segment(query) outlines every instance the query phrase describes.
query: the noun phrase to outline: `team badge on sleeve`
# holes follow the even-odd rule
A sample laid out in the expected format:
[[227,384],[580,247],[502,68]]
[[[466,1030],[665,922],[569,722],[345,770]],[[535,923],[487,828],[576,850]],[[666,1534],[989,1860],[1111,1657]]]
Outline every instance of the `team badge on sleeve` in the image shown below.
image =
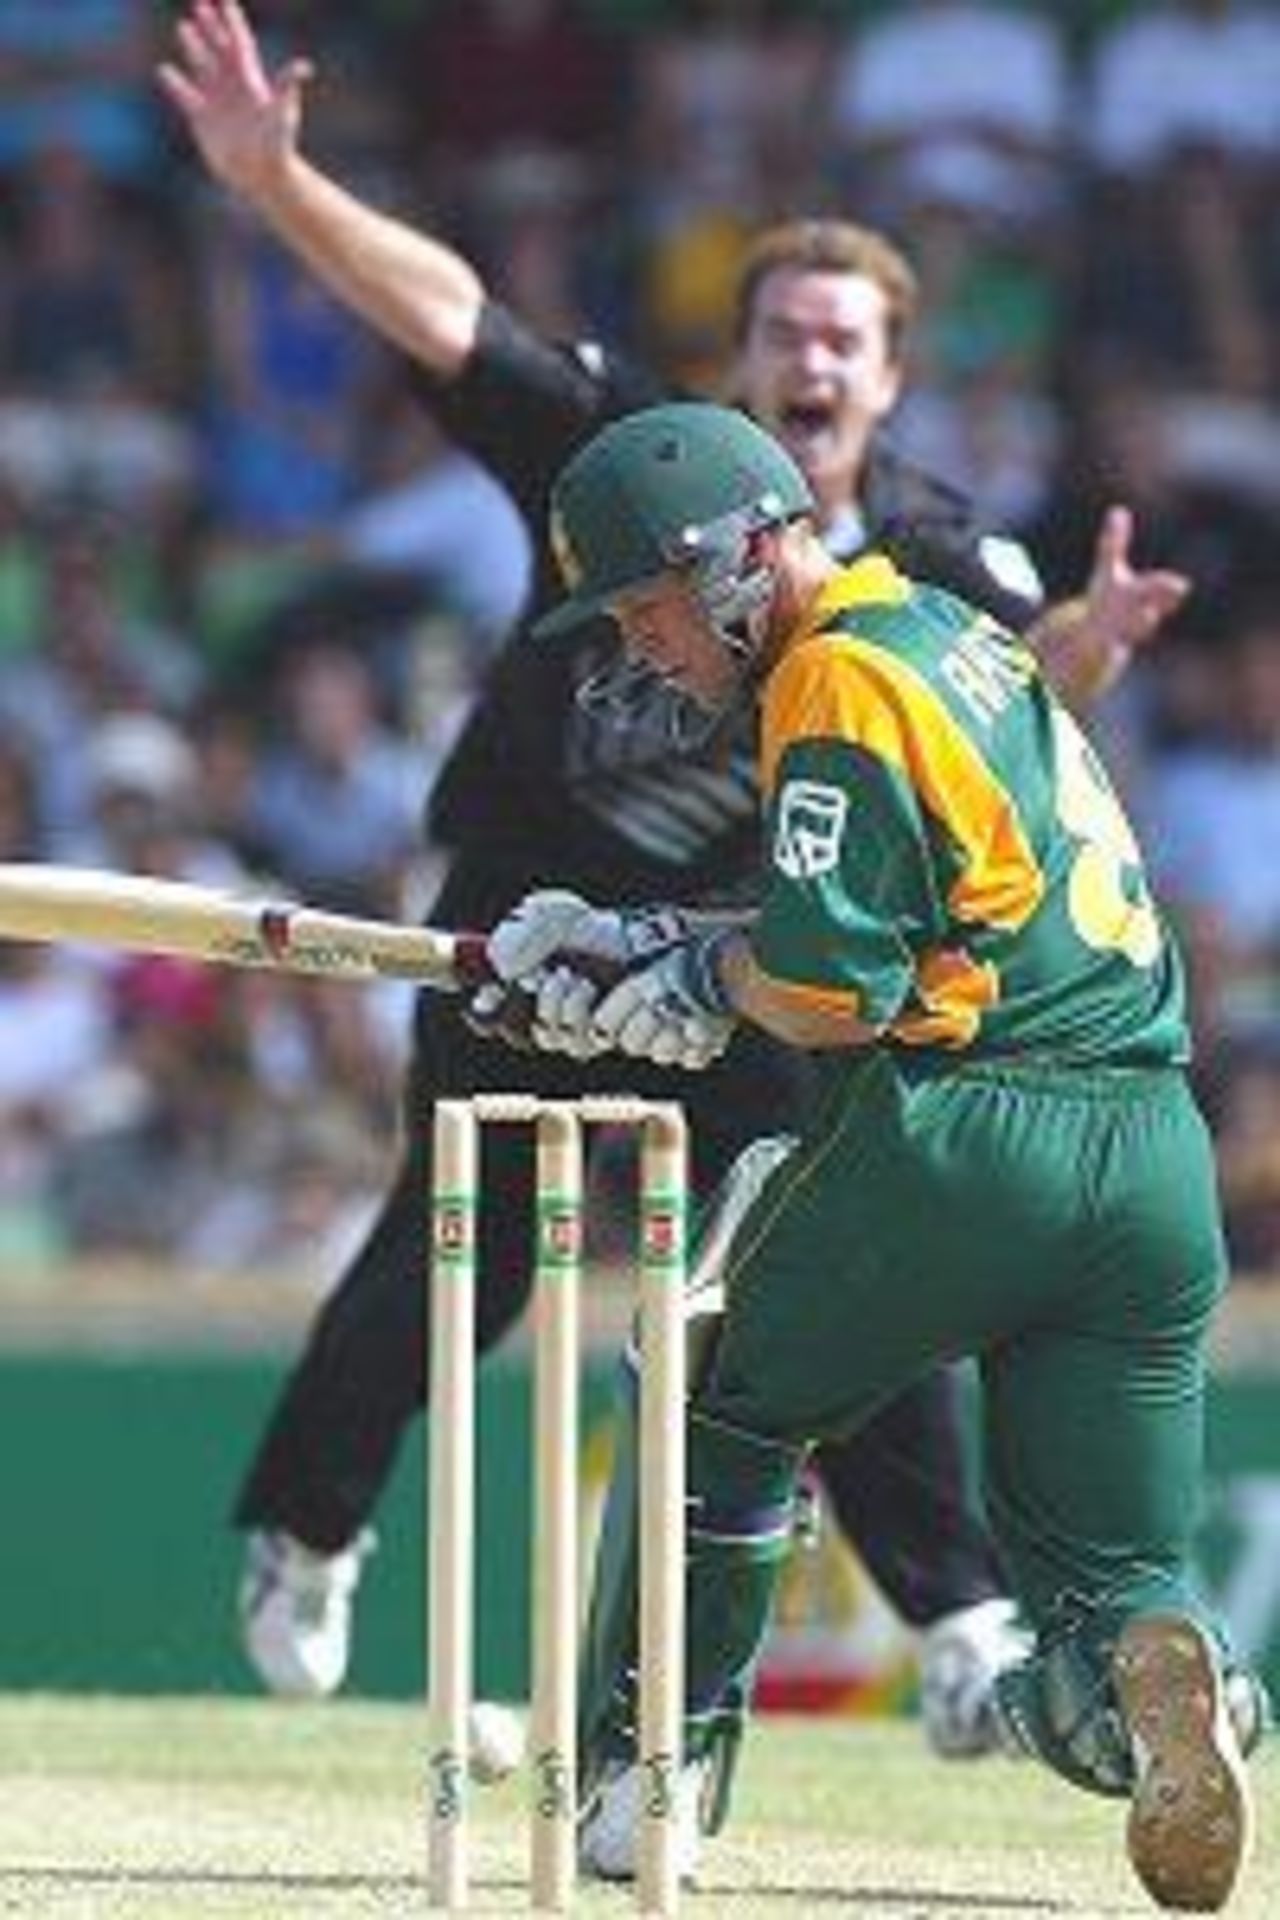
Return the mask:
[[833,785],[806,779],[795,779],[785,785],[780,796],[773,852],[774,865],[790,880],[804,880],[818,877],[837,868],[849,804],[847,794]]
[[1003,590],[1030,601],[1042,601],[1045,596],[1044,584],[1027,549],[1019,542],[1005,537],[990,535],[980,541],[978,553],[984,567]]

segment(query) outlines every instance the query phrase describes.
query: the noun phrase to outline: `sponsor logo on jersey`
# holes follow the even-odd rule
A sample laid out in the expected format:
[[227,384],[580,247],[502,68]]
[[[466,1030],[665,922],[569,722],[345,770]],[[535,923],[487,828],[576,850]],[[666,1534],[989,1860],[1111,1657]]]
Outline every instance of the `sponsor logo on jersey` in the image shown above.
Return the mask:
[[780,797],[773,854],[774,864],[790,880],[814,879],[837,868],[849,804],[847,794],[838,787],[807,779],[789,780]]

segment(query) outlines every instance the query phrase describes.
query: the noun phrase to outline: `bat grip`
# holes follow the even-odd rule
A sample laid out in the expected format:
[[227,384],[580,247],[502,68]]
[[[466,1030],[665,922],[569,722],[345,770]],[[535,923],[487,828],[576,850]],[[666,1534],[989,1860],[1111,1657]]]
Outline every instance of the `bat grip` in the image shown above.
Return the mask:
[[457,987],[460,991],[470,991],[497,978],[489,959],[487,934],[471,931],[454,934],[453,970]]
[[[514,982],[507,984],[497,1004],[478,1017],[470,1007],[463,1014],[465,1023],[487,1040],[499,1039],[520,1052],[533,1050],[532,1027],[536,1000],[529,990]],[[487,936],[469,931],[454,936],[453,971],[455,986],[465,994],[499,979],[489,960]],[[627,971],[624,964],[566,946],[552,957],[592,980],[603,993],[613,986]]]
[[[469,991],[499,978],[489,960],[487,935],[472,930],[454,934],[453,969],[458,990]],[[553,956],[602,989],[610,988],[628,971],[624,963],[567,946]]]

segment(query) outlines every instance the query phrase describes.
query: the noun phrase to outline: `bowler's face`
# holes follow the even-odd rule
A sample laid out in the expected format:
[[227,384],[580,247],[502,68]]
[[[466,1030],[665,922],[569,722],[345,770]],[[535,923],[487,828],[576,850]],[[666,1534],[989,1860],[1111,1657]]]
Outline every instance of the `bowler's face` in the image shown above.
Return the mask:
[[780,266],[759,284],[735,368],[735,392],[758,423],[775,435],[802,470],[827,514],[855,491],[870,435],[895,404],[901,387],[901,368],[891,349],[888,301],[881,287],[861,274]]
[[670,571],[614,597],[607,609],[617,625],[627,657],[648,666],[656,675],[709,710],[718,712],[737,691],[741,667],[714,629],[687,579]]

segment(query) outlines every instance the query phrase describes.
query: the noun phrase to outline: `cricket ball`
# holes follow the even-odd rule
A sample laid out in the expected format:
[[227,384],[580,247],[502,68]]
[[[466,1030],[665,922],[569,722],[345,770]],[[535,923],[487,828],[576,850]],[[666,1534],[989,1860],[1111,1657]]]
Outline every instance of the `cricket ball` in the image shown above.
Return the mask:
[[516,1712],[495,1702],[480,1701],[471,1706],[468,1721],[469,1772],[472,1780],[481,1785],[493,1784],[505,1778],[521,1764],[525,1748],[525,1732],[522,1720]]

